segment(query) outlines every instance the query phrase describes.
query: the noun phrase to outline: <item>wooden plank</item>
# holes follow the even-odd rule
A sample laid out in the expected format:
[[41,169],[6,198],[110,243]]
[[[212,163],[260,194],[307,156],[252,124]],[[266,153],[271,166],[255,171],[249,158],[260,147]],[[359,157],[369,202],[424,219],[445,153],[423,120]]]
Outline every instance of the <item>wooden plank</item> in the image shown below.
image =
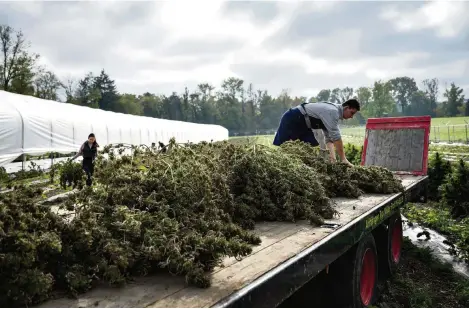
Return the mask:
[[399,130],[399,140],[398,142],[399,148],[397,168],[396,171],[408,171],[408,165],[409,163],[407,159],[406,152],[408,148],[406,145],[408,142],[406,138],[406,132],[403,130]]
[[409,150],[411,153],[411,157],[412,159],[410,165],[411,170],[413,171],[422,169],[423,159],[424,141],[424,137],[425,133],[424,129],[419,129],[417,130],[411,130],[413,131],[412,142],[412,148],[411,146]]
[[[282,240],[250,257],[245,259],[242,263],[235,264],[214,275],[212,287],[200,291],[200,289],[189,287],[154,303],[149,307],[206,307],[214,305],[219,300],[228,296],[235,291],[250,283],[263,274],[292,257],[296,255],[311,245],[317,242],[332,232],[332,230],[327,228],[312,228],[309,224],[303,223],[305,228],[301,231],[287,238]],[[375,194],[363,196],[358,199],[336,199],[337,207],[342,213],[339,218],[328,221],[342,225],[346,224],[377,205],[393,195],[381,195]],[[417,179],[413,176],[403,176],[403,185],[408,186]],[[230,287],[231,293],[226,292],[226,287]],[[279,226],[289,224],[278,222]]]
[[376,165],[388,168],[393,171],[403,171],[410,172],[422,169],[425,131],[422,129],[401,129],[383,130],[370,130],[368,137],[368,146],[366,156],[365,165]]
[[375,151],[377,148],[375,144],[376,142],[374,131],[375,130],[369,130],[368,133],[368,144],[366,152],[365,163],[365,165],[374,165],[375,163]]
[[[329,228],[313,227],[305,222],[292,223],[272,222],[256,224],[256,231],[262,239],[261,245],[255,247],[252,254],[240,261],[233,259],[225,259],[223,263],[224,267],[217,267],[212,274],[212,286],[206,289],[185,286],[183,278],[164,274],[156,276],[141,278],[123,288],[98,288],[81,295],[76,299],[61,298],[43,303],[40,307],[156,307],[207,307],[247,285],[262,275],[330,234],[334,230]],[[349,199],[339,198],[335,199],[337,210],[342,214],[329,222],[345,225],[362,214],[372,209],[393,195],[365,195],[357,199]],[[406,175],[401,177],[404,186],[408,187],[412,183],[420,179],[420,177]]]
[[208,307],[214,304],[221,299],[228,296],[234,292],[248,284],[269,270],[273,268],[299,253],[326,235],[315,232],[312,226],[304,224],[304,228],[300,231],[288,238],[275,243],[264,250],[253,256],[222,270],[214,276],[211,287],[207,289],[201,289],[193,287],[189,287],[170,296],[161,299],[148,307],[169,307],[173,308],[180,307]]
[[376,152],[375,165],[381,166],[385,166],[385,162],[387,157],[389,156],[388,149],[384,146],[387,142],[387,140],[389,137],[387,130],[376,130],[375,132],[376,136],[375,138],[377,139],[376,144],[377,149],[374,151]]

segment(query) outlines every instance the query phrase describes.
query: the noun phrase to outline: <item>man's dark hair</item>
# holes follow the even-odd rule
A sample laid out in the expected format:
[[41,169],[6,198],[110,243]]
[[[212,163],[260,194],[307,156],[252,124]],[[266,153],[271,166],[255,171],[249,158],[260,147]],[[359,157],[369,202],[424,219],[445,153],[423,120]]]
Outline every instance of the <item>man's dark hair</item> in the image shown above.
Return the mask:
[[358,111],[360,111],[360,104],[358,100],[354,99],[350,99],[346,101],[342,104],[343,107],[347,107],[355,109]]
[[93,137],[95,137],[94,133],[90,133],[92,134],[89,134],[88,138]]

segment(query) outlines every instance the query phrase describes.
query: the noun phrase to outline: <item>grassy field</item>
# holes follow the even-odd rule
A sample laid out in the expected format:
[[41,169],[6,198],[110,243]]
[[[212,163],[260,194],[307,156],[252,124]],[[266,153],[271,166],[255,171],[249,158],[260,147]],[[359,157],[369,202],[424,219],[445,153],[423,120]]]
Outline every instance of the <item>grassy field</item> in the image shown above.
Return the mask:
[[[254,143],[263,145],[268,146],[273,146],[274,135],[259,135],[257,136],[250,136],[234,137],[230,137],[230,142],[237,143]],[[344,142],[353,144],[357,146],[362,146],[363,144],[363,137],[346,136],[348,137],[344,137]]]
[[[431,123],[430,141],[440,142],[444,141],[449,142],[469,142],[469,117],[448,117],[446,118],[433,118]],[[341,130],[344,136],[364,137],[365,133],[365,129],[363,125],[362,127],[352,127],[342,128]]]
[[[437,151],[443,154],[454,154],[460,156],[467,156],[469,153],[469,145],[445,145],[431,144],[429,151],[431,152],[435,152]],[[254,143],[263,145],[268,146],[272,146],[272,144],[274,137],[273,135],[259,135],[257,136],[230,137],[230,142],[235,143]],[[356,146],[363,146],[363,137],[355,136],[343,136],[344,143],[348,143],[352,144]]]
[[[463,124],[461,125],[448,125],[436,126],[432,125],[430,135],[430,140],[434,142],[441,142],[464,143],[469,142],[469,127]],[[342,128],[341,131],[344,136],[361,137],[363,138],[365,134],[365,127],[349,127],[347,128]]]
[[447,117],[443,118],[432,118],[431,124],[433,125],[431,126],[437,126],[456,125],[460,125],[469,124],[469,117]]

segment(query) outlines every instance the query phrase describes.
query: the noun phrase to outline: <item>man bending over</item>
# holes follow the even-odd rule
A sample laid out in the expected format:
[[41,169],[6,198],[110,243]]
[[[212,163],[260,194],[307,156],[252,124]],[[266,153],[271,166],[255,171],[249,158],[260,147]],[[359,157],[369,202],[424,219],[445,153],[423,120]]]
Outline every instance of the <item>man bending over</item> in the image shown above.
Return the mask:
[[337,104],[329,102],[307,103],[303,103],[293,108],[284,113],[280,121],[279,127],[275,136],[273,144],[279,146],[285,142],[291,140],[298,140],[309,143],[313,146],[319,146],[318,138],[315,135],[315,130],[322,130],[324,134],[324,142],[329,152],[330,161],[336,162],[335,149],[341,161],[351,166],[353,165],[346,159],[339,127],[339,120],[353,118],[356,112],[360,110],[360,103],[355,99],[350,99],[341,104]]

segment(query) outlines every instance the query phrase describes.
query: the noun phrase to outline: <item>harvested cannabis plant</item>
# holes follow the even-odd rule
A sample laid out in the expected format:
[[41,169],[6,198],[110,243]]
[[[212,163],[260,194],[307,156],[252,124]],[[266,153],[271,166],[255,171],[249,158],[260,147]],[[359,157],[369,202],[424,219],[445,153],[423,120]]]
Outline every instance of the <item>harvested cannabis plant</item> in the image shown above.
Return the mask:
[[401,187],[400,182],[386,169],[371,167],[348,167],[342,164],[327,162],[317,150],[304,143],[290,142],[276,148],[253,145],[235,145],[227,142],[178,145],[173,140],[167,145],[149,148],[120,145],[108,147],[97,158],[93,186],[83,188],[83,172],[79,163],[67,162],[56,166],[51,180],[59,172],[61,186],[66,187],[72,185],[80,189],[65,200],[58,211],[36,203],[37,196],[42,194],[41,189],[22,187],[0,198],[0,269],[3,276],[0,285],[0,294],[5,296],[0,302],[1,306],[26,306],[45,300],[56,290],[63,290],[72,295],[86,291],[100,281],[115,285],[123,284],[130,278],[164,270],[173,274],[185,276],[188,283],[201,287],[210,286],[210,272],[227,256],[239,258],[251,254],[253,246],[260,243],[260,239],[252,230],[256,222],[309,220],[311,224],[318,225],[337,214],[331,197],[340,196],[355,197],[364,192],[383,193],[397,192]]

